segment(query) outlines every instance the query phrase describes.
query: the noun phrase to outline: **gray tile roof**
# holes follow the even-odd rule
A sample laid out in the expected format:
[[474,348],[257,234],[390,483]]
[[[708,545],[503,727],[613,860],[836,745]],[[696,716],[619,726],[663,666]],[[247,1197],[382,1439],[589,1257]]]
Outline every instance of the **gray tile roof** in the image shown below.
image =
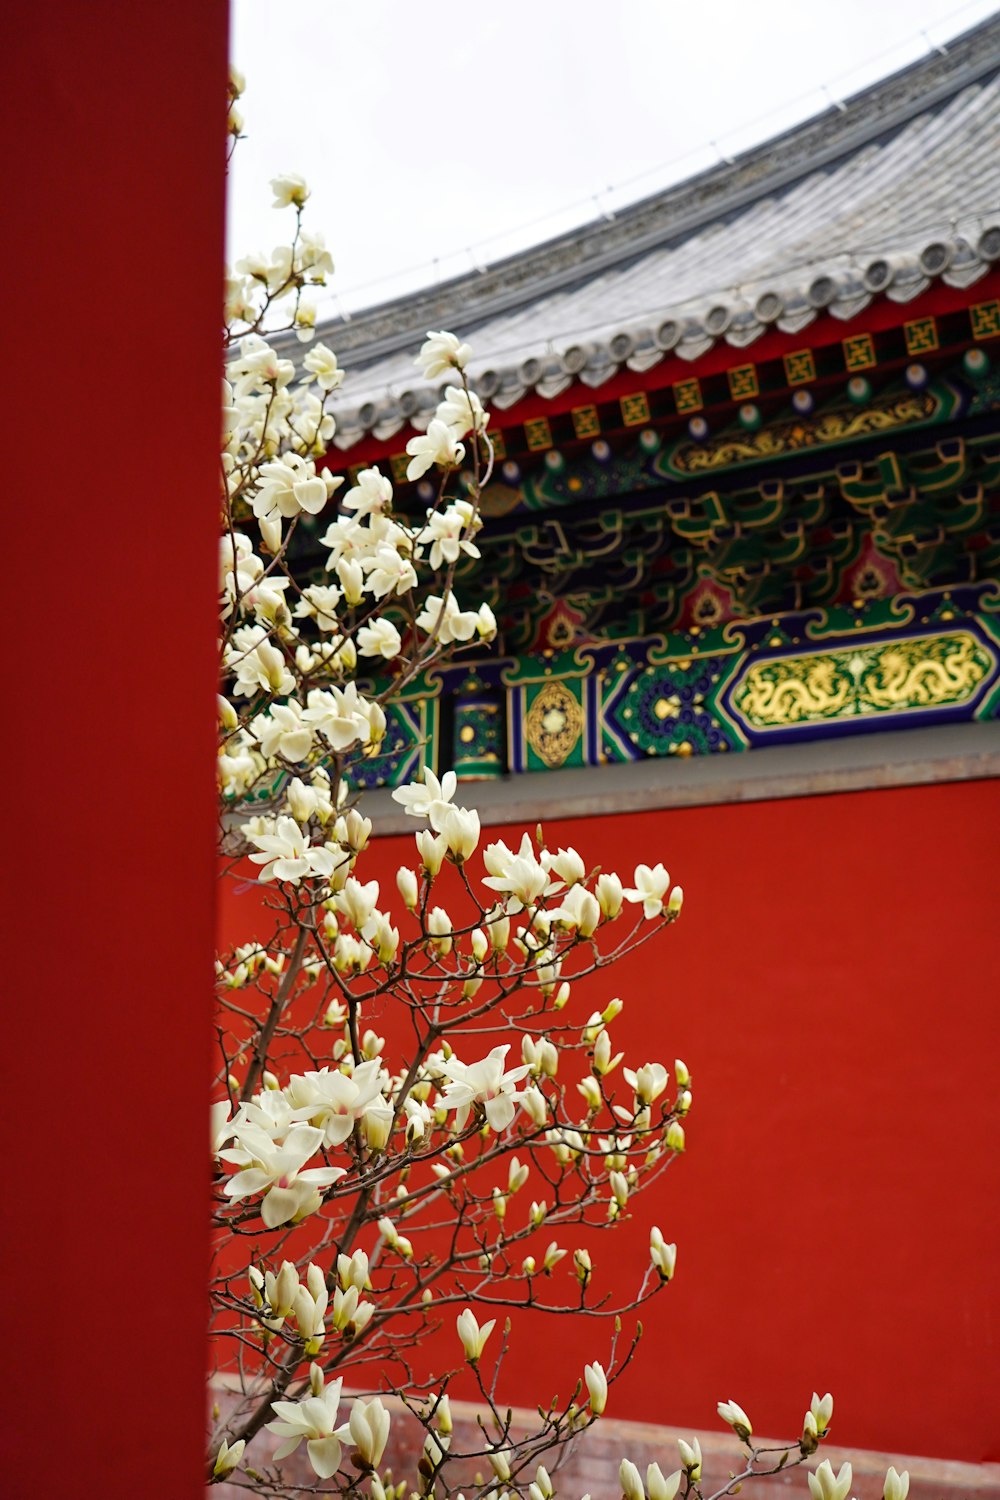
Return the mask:
[[551,398],[575,380],[596,388],[624,367],[643,372],[671,353],[693,361],[721,339],[741,350],[771,327],[797,333],[824,310],[847,321],[881,296],[906,303],[938,279],[957,287],[973,283],[1000,257],[1000,17],[994,17],[937,53],[833,109],[726,164],[646,199],[619,214],[509,258],[496,266],[327,324],[318,330],[350,372],[336,402],[337,446],[347,448],[367,432],[386,439],[408,424],[425,427],[442,387],[423,384],[412,361],[425,330],[446,327],[474,342],[473,383],[495,408],[504,409],[532,391]]

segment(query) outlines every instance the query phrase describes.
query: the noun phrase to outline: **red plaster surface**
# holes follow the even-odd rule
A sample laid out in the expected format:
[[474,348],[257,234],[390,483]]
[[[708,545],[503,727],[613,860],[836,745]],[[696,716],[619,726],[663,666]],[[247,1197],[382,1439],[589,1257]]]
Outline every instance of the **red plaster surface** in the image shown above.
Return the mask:
[[171,0],[171,4],[17,0],[4,11],[3,88],[5,401],[4,517],[5,695],[24,731],[7,735],[5,870],[10,882],[4,944],[7,1039],[4,1086],[3,1342],[7,1388],[0,1440],[0,1485],[7,1500],[71,1495],[106,1500],[182,1500],[202,1493],[208,1188],[205,1143],[214,894],[214,628],[227,7],[216,0]]
[[[996,1368],[997,1118],[993,1037],[998,993],[995,874],[1000,785],[969,782],[546,824],[549,845],[573,843],[589,862],[630,874],[635,860],[663,860],[688,893],[681,923],[602,979],[581,984],[570,1006],[581,1018],[616,993],[627,1001],[614,1036],[633,1059],[683,1057],[693,1073],[694,1107],[687,1123],[689,1151],[639,1209],[640,1225],[654,1218],[679,1247],[676,1281],[644,1311],[645,1345],[609,1401],[610,1415],[697,1428],[711,1427],[717,1400],[736,1397],[761,1431],[781,1432],[798,1423],[813,1389],[837,1395],[838,1439],[846,1445],[977,1461],[999,1457],[995,1411],[984,1397]],[[599,1357],[606,1336],[592,1325],[564,1319],[517,1329],[498,1399],[524,1405],[568,1394],[588,1358]],[[646,1260],[646,1234],[637,1224],[593,1244],[597,1286],[636,1286]],[[392,837],[375,845],[361,868],[392,891],[396,866],[413,860],[412,840]],[[232,886],[224,907],[230,937],[245,937],[253,891],[234,899]],[[450,1319],[441,1337],[456,1342]]]

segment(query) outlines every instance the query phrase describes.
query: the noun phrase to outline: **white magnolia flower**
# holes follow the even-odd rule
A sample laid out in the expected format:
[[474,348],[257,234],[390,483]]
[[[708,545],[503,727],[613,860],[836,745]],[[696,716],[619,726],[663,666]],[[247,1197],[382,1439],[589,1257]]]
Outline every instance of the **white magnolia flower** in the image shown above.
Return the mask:
[[565,893],[561,904],[557,907],[549,910],[548,915],[553,924],[570,929],[574,929],[583,937],[591,936],[599,924],[601,917],[601,909],[596,897],[581,884],[574,884]]
[[438,407],[435,414],[437,418],[453,429],[458,437],[462,437],[471,430],[484,431],[489,421],[489,413],[485,412],[479,398],[473,390],[467,391],[460,386],[446,387],[444,398]]
[[496,635],[496,621],[488,607],[484,605],[477,611],[461,611],[454,594],[449,592],[447,596],[428,595],[423,608],[416,618],[416,625],[443,645],[468,642],[477,636],[486,642]]
[[312,748],[313,736],[310,726],[303,723],[301,705],[293,699],[284,705],[273,705],[267,713],[256,716],[250,723],[250,732],[258,742],[264,756],[269,760],[279,755],[288,761],[297,762],[306,758]]
[[669,1076],[665,1067],[659,1063],[646,1063],[636,1071],[627,1068],[623,1070],[623,1077],[635,1091],[637,1102],[642,1105],[647,1105],[653,1102],[665,1091]]
[[457,777],[453,771],[446,771],[440,781],[430,768],[425,766],[422,773],[422,781],[410,783],[392,790],[392,799],[402,805],[408,815],[427,818],[436,833],[442,832],[445,818],[452,805],[452,799],[457,788]]
[[526,832],[516,855],[501,841],[488,845],[484,853],[484,863],[490,873],[483,881],[484,885],[507,896],[507,911],[514,913],[534,904],[549,888],[550,880],[548,872],[536,858],[530,837]]
[[278,1419],[267,1424],[267,1429],[283,1440],[273,1454],[277,1462],[294,1452],[302,1441],[306,1441],[310,1464],[319,1478],[329,1478],[337,1471],[341,1460],[341,1438],[349,1438],[349,1429],[345,1426],[335,1430],[343,1378],[324,1384],[321,1370],[314,1363],[310,1373],[310,1395],[299,1402],[281,1400],[270,1403]]
[[361,696],[354,681],[342,688],[335,686],[328,689],[312,689],[307,696],[307,706],[302,715],[303,721],[324,737],[335,752],[342,752],[359,743],[380,741],[385,731],[385,714],[378,704]]
[[353,1403],[349,1424],[349,1430],[361,1460],[369,1469],[378,1467],[384,1453],[390,1429],[390,1416],[380,1399],[376,1397],[367,1401],[359,1399]]
[[315,620],[319,630],[329,633],[340,628],[340,623],[337,613],[337,608],[342,596],[342,590],[336,585],[310,585],[303,589],[294,613],[297,618],[310,618]]
[[642,904],[644,915],[648,920],[658,915],[662,909],[663,899],[667,892],[670,884],[669,875],[661,863],[653,867],[641,864],[636,867],[634,874],[635,887],[624,890],[623,894],[628,901]]
[[302,269],[311,272],[309,279],[313,284],[324,284],[325,275],[333,275],[334,267],[332,257],[326,246],[324,236],[319,232],[300,229],[298,241],[298,261]]
[[330,1185],[346,1174],[343,1168],[325,1167],[303,1170],[307,1161],[318,1153],[323,1139],[323,1132],[310,1126],[296,1125],[289,1132],[283,1144],[279,1145],[259,1125],[242,1124],[235,1131],[238,1148],[219,1152],[221,1158],[239,1165],[243,1169],[229,1179],[224,1189],[226,1196],[236,1201],[260,1192],[265,1193],[260,1210],[262,1221],[269,1228],[303,1217],[317,1209],[321,1201],[320,1189]]
[[294,204],[298,207],[303,206],[309,196],[309,190],[303,177],[293,173],[283,173],[272,179],[270,184],[274,197],[273,207],[280,208]]
[[459,500],[448,506],[444,511],[428,511],[427,523],[416,539],[420,549],[430,545],[429,564],[436,572],[447,564],[456,562],[462,553],[477,559],[482,555],[466,534],[471,531],[476,518],[474,508],[466,501]]
[[852,1485],[853,1471],[850,1463],[844,1463],[836,1477],[829,1460],[824,1460],[814,1472],[807,1475],[812,1500],[846,1500]]
[[289,817],[277,817],[273,834],[251,834],[251,840],[261,852],[250,855],[250,861],[264,866],[259,874],[262,881],[277,879],[295,884],[309,876],[329,877],[334,870],[335,856],[331,849],[324,845],[312,845],[295,820]]
[[281,650],[266,639],[267,633],[263,626],[255,625],[235,631],[226,653],[226,667],[236,675],[236,682],[233,688],[234,695],[251,697],[259,690],[275,695],[292,693],[295,687],[295,679]]
[[284,1092],[297,1118],[305,1120],[321,1131],[324,1145],[331,1147],[342,1145],[351,1135],[354,1124],[374,1102],[382,1100],[382,1065],[377,1057],[358,1064],[350,1076],[339,1070],[326,1067],[315,1071],[292,1075]]
[[377,467],[370,467],[359,472],[354,485],[345,494],[342,501],[343,509],[354,511],[358,520],[365,516],[380,515],[391,508],[394,488],[388,478],[383,475]]
[[316,515],[325,507],[329,494],[325,477],[317,475],[312,461],[292,452],[261,466],[260,471],[262,482],[253,498],[252,505],[255,516],[262,518],[277,516],[291,518],[303,511]]
[[464,369],[472,352],[470,345],[461,343],[453,333],[443,332],[429,332],[415,363],[421,370],[426,379],[431,380],[451,369]]
[[380,890],[378,881],[361,882],[355,876],[349,876],[342,887],[334,897],[335,909],[350,922],[358,932],[362,931],[370,920],[378,902]]
[[510,1048],[509,1043],[492,1048],[487,1058],[468,1066],[455,1057],[442,1063],[442,1070],[450,1080],[441,1096],[445,1109],[457,1109],[457,1128],[463,1129],[474,1102],[481,1104],[491,1129],[498,1134],[512,1123],[520,1097],[513,1087],[530,1071],[526,1064],[504,1073],[504,1063]]
[[313,346],[303,359],[303,367],[325,392],[329,392],[339,387],[344,377],[338,365],[336,354],[323,343],[318,343]]
[[389,620],[383,617],[374,620],[372,624],[361,627],[357,634],[357,647],[360,655],[370,657],[381,657],[386,660],[391,660],[398,656],[402,648],[402,641],[397,627]]
[[412,438],[406,443],[406,452],[411,456],[406,472],[407,480],[414,482],[435,465],[450,469],[458,466],[464,457],[465,449],[452,428],[436,418],[431,420],[426,433]]
[[402,595],[414,587],[418,580],[413,564],[393,546],[387,543],[379,545],[371,556],[365,558],[363,566],[366,570],[365,586],[367,591],[377,600],[391,594]]
[[473,1363],[478,1361],[481,1357],[486,1343],[495,1325],[495,1318],[480,1326],[471,1310],[467,1308],[456,1318],[456,1327],[468,1360]]

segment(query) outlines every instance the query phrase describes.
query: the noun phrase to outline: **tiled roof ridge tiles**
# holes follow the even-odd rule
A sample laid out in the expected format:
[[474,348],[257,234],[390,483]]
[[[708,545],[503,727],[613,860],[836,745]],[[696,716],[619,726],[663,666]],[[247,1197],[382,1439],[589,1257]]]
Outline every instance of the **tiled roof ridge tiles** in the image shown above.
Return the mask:
[[333,339],[341,355],[353,354],[355,370],[411,345],[413,335],[443,324],[472,332],[477,323],[524,303],[526,290],[532,299],[585,280],[609,266],[687,237],[700,226],[736,213],[756,199],[769,196],[868,144],[879,144],[914,116],[937,108],[969,84],[1000,68],[1000,13],[952,41],[944,51],[936,51],[823,112],[734,158],[650,195],[615,213],[614,220],[589,223],[510,256],[484,271],[474,271],[351,314],[350,321],[334,318],[318,327],[319,336]]

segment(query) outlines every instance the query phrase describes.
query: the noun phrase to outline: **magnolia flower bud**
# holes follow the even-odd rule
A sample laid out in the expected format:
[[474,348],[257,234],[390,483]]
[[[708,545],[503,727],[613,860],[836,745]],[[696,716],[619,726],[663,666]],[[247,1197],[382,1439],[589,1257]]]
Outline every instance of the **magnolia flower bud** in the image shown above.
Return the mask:
[[423,829],[415,835],[416,846],[422,862],[429,876],[433,879],[439,872],[447,850],[447,844],[442,835],[433,835],[429,829]]
[[528,1179],[530,1169],[527,1164],[521,1164],[517,1156],[513,1156],[510,1162],[508,1173],[508,1192],[513,1193],[518,1191]]
[[365,1059],[372,1060],[381,1054],[386,1040],[370,1028],[365,1030],[362,1039],[362,1049]]
[[552,1500],[553,1491],[551,1481],[547,1471],[544,1466],[538,1465],[534,1482],[530,1488],[537,1491],[538,1500]]
[[612,1171],[609,1176],[609,1183],[615,1201],[620,1209],[624,1209],[628,1201],[629,1191],[627,1180],[620,1171]]
[[448,1393],[445,1393],[440,1397],[435,1410],[435,1417],[439,1434],[445,1438],[453,1432],[453,1422]]
[[543,1260],[543,1271],[547,1273],[551,1271],[565,1256],[568,1252],[560,1247],[556,1241],[551,1241],[547,1247]]
[[468,1361],[475,1364],[480,1358],[486,1343],[495,1325],[495,1320],[491,1320],[480,1327],[471,1310],[467,1308],[456,1318],[456,1327]]
[[337,561],[336,570],[347,603],[354,606],[360,604],[364,591],[364,576],[360,563],[355,560],[343,556]]
[[678,1444],[683,1467],[693,1482],[697,1482],[701,1477],[702,1463],[702,1454],[698,1438],[693,1438],[691,1444],[682,1439],[678,1439]]
[[682,1153],[685,1149],[685,1134],[683,1126],[676,1120],[672,1120],[669,1125],[665,1134],[665,1143],[670,1150]]
[[532,1277],[536,1272],[536,1262],[534,1257],[529,1255],[522,1262],[522,1271],[526,1277]]
[[592,1261],[588,1250],[584,1248],[578,1248],[573,1253],[574,1265],[577,1278],[584,1289],[588,1284],[592,1275]]
[[590,1112],[595,1113],[601,1108],[602,1102],[601,1090],[596,1078],[592,1075],[587,1075],[575,1086],[584,1099]]
[[452,933],[452,924],[447,912],[442,907],[433,907],[429,913],[427,919],[427,929],[431,944],[442,957],[446,956],[451,952],[453,944]]
[[676,1059],[674,1065],[674,1071],[675,1077],[678,1087],[682,1089],[687,1087],[691,1081],[691,1076],[685,1063],[680,1059]]
[[500,907],[495,907],[492,912],[488,914],[486,919],[491,946],[495,952],[501,953],[506,952],[510,938],[510,921]]
[[594,893],[603,916],[608,920],[612,920],[618,916],[623,904],[623,888],[619,877],[613,873],[602,873],[595,882]]
[[545,1199],[538,1201],[532,1201],[529,1214],[530,1222],[534,1227],[538,1227],[543,1221],[547,1212],[547,1204]]
[[803,1430],[799,1445],[803,1456],[809,1456],[817,1450],[820,1440],[815,1417],[811,1411],[806,1411],[804,1419]]
[[853,1471],[850,1463],[844,1463],[836,1477],[829,1461],[825,1459],[814,1473],[807,1474],[812,1500],[846,1500],[852,1485]]
[[509,1461],[509,1450],[499,1449],[488,1453],[488,1460],[496,1478],[502,1482],[508,1481],[511,1476]]
[[296,1268],[292,1263],[286,1260],[282,1264],[269,1293],[269,1299],[273,1311],[278,1315],[284,1317],[290,1313],[295,1295],[299,1287],[299,1280]]
[[667,1281],[671,1279],[675,1269],[677,1249],[674,1243],[669,1244],[665,1243],[662,1233],[657,1226],[653,1226],[650,1233],[650,1256],[652,1264],[658,1270],[662,1280]]
[[585,1379],[589,1395],[591,1408],[594,1414],[598,1416],[602,1414],[606,1406],[608,1390],[606,1375],[601,1363],[595,1362],[585,1367]]
[[731,1400],[718,1403],[717,1409],[719,1417],[731,1426],[739,1439],[743,1442],[747,1441],[752,1434],[752,1425],[745,1412],[739,1404]]
[[682,1470],[677,1470],[665,1479],[656,1462],[649,1464],[647,1471],[647,1484],[650,1500],[674,1500],[682,1478]]
[[906,1500],[909,1489],[909,1475],[907,1470],[897,1473],[895,1466],[890,1466],[887,1472],[884,1484],[883,1493],[884,1500]]
[[548,1118],[548,1109],[545,1098],[539,1089],[532,1085],[523,1092],[521,1102],[522,1108],[536,1126],[540,1127],[545,1124]]
[[475,928],[470,935],[470,945],[473,957],[477,964],[483,963],[489,951],[489,940],[481,928]]
[[683,888],[679,886],[674,886],[670,892],[667,905],[667,909],[669,913],[675,916],[680,913],[683,904],[684,896]]
[[397,887],[404,904],[408,910],[412,911],[416,908],[418,900],[418,881],[415,873],[410,867],[402,866],[397,870],[396,879]]
[[494,1215],[501,1223],[506,1217],[507,1204],[505,1196],[499,1188],[495,1187],[492,1192],[492,1204]]
[[215,1461],[213,1472],[215,1476],[222,1476],[231,1472],[237,1468],[242,1458],[246,1443],[243,1439],[239,1440],[230,1448],[226,1439],[223,1439]]
[[479,841],[480,833],[480,821],[477,811],[452,806],[448,806],[443,818],[440,831],[446,842],[449,855],[455,863],[461,864],[473,853]]
[[379,1397],[366,1401],[358,1398],[353,1404],[349,1422],[349,1430],[359,1457],[366,1468],[375,1468],[381,1461],[389,1434],[390,1417]]
[[826,1393],[822,1398],[814,1391],[810,1405],[810,1412],[815,1421],[816,1431],[819,1438],[825,1437],[832,1419],[834,1400],[832,1394]]
[[619,1480],[624,1500],[646,1500],[645,1492],[640,1474],[636,1466],[630,1460],[624,1459],[620,1461],[619,1472]]

